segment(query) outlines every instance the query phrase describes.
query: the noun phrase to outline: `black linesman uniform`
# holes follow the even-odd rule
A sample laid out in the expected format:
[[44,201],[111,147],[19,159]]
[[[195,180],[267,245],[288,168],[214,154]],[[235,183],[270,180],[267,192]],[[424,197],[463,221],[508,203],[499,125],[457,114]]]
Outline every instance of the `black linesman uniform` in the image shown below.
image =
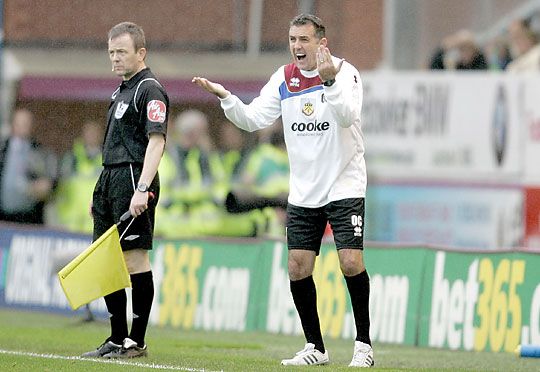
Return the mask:
[[[118,222],[122,214],[129,210],[130,202],[141,173],[150,133],[160,133],[166,135],[169,107],[169,100],[166,92],[149,68],[145,68],[127,81],[123,81],[112,95],[108,113],[108,122],[103,147],[103,164],[104,168],[97,182],[93,195],[93,205],[94,227],[93,239],[95,240],[110,228],[114,223]],[[148,209],[141,215],[135,219],[128,232],[128,237],[134,238],[121,241],[122,250],[128,250],[136,248],[152,249],[155,209],[159,196],[159,177],[157,173],[148,190],[156,196],[148,204]]]

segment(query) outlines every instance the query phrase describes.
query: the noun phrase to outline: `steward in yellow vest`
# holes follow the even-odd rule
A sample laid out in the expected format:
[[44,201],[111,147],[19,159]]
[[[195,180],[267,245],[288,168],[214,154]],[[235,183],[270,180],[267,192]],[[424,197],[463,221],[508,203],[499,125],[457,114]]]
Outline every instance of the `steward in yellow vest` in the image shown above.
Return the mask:
[[56,206],[58,222],[69,231],[85,233],[91,233],[93,230],[93,224],[88,208],[89,203],[92,199],[92,195],[94,186],[102,168],[102,158],[101,154],[102,130],[101,126],[97,123],[93,121],[88,121],[83,126],[82,136],[74,141],[71,153],[67,154],[62,161],[61,172],[61,177],[56,194]]

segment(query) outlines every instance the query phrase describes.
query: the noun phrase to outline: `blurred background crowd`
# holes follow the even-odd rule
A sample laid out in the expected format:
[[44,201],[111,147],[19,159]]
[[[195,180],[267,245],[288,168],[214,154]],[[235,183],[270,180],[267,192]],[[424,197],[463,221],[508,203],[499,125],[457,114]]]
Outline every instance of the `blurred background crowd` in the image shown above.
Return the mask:
[[444,38],[434,52],[429,63],[429,68],[435,70],[489,70],[514,72],[537,72],[540,68],[540,46],[538,37],[540,30],[540,18],[536,14],[528,18],[513,20],[503,34],[481,43],[477,39],[472,31],[466,29],[462,29]]
[[[158,202],[156,234],[168,238],[195,236],[282,236],[284,232],[282,206],[286,205],[289,172],[287,155],[280,123],[251,135],[238,129],[231,123],[220,123],[219,143],[210,138],[208,117],[197,109],[188,109],[172,117],[169,124],[167,145],[159,170],[163,198]],[[13,113],[10,132],[0,149],[0,218],[5,221],[47,225],[84,233],[92,233],[92,223],[89,210],[93,189],[101,170],[101,147],[103,139],[103,126],[92,119],[81,124],[81,133],[74,139],[71,149],[59,155],[34,140],[34,114],[26,108],[17,108]]]
[[330,50],[352,62],[361,70],[487,70],[508,73],[535,72],[540,69],[540,2],[520,0],[470,0],[443,1],[405,0],[266,1],[260,0],[200,1],[164,0],[153,3],[128,1],[88,3],[59,0],[50,2],[3,0],[1,4],[3,37],[0,52],[2,63],[1,116],[4,139],[0,148],[0,219],[7,221],[41,224],[87,234],[93,228],[88,209],[92,190],[101,168],[101,149],[108,98],[118,83],[110,73],[106,52],[106,32],[115,23],[125,20],[137,22],[145,29],[149,47],[149,65],[168,89],[172,102],[166,151],[159,170],[163,191],[158,210],[157,235],[168,238],[195,236],[282,236],[284,232],[284,206],[288,184],[288,164],[280,123],[256,134],[243,132],[227,121],[220,112],[217,100],[202,96],[189,83],[191,76],[202,74],[219,79],[246,101],[254,97],[272,72],[280,65],[288,62],[287,33],[289,20],[301,11],[319,14],[327,24]]

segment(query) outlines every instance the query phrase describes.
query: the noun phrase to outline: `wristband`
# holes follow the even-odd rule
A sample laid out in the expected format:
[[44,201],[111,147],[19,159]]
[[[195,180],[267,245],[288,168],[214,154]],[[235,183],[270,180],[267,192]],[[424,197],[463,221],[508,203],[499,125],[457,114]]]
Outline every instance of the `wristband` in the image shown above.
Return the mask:
[[327,87],[331,87],[335,82],[335,79],[331,79],[326,81],[325,82],[324,80],[323,85]]

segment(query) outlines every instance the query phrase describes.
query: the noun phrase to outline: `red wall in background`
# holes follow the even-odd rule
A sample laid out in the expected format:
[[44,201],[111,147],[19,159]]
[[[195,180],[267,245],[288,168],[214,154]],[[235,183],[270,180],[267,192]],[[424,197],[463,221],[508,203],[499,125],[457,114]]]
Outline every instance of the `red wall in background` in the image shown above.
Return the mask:
[[[159,0],[151,2],[123,0],[111,1],[53,0],[49,1],[29,0],[5,0],[5,40],[8,45],[68,46],[105,47],[107,31],[117,23],[128,20],[139,24],[144,28],[149,44],[162,48],[195,48],[223,50],[235,42],[235,35],[242,30],[245,41],[248,30],[249,0],[196,0]],[[382,57],[383,0],[345,0],[323,1],[315,1],[316,14],[322,18],[326,26],[332,53],[345,58],[361,70],[371,69],[377,66]],[[288,43],[287,36],[289,22],[297,13],[297,1],[287,0],[267,0],[264,4],[262,35],[263,44],[286,52]],[[240,26],[236,23],[238,6],[243,7]]]

